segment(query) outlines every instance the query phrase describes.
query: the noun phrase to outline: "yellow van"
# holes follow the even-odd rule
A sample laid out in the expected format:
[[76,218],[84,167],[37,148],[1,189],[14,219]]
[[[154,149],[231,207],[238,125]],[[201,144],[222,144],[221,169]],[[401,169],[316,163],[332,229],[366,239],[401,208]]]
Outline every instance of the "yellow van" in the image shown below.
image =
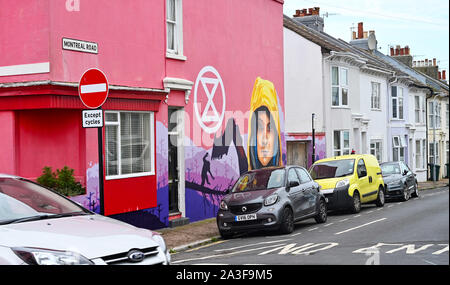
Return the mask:
[[348,209],[357,214],[361,208],[361,204],[368,203],[374,203],[379,207],[383,207],[385,202],[384,183],[381,172],[381,169],[375,156],[366,154],[362,155],[346,155],[323,159],[316,162],[311,166],[310,171],[311,176],[321,187],[321,191],[327,199],[328,203],[328,209]]

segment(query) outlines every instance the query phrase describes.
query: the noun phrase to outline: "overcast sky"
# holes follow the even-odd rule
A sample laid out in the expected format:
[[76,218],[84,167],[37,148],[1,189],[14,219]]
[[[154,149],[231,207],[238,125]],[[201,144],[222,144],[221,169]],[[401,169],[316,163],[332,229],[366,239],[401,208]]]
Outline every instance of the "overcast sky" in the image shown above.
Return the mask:
[[285,0],[284,9],[284,14],[290,17],[294,15],[296,9],[319,7],[321,16],[328,13],[328,17],[324,17],[324,31],[334,37],[343,39],[348,42],[351,40],[351,26],[355,27],[355,32],[359,22],[363,22],[365,31],[374,30],[380,51],[385,54],[389,54],[389,47],[399,45],[404,48],[408,44],[414,60],[420,60],[436,58],[440,69],[447,69],[447,81],[449,77],[449,0],[399,0],[395,1],[389,0],[375,0],[371,1],[359,0]]

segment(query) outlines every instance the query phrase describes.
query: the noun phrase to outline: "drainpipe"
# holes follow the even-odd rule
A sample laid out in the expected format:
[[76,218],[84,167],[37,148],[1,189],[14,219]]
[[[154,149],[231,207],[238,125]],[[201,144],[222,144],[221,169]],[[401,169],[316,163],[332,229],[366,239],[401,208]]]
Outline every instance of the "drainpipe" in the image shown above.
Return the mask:
[[[412,87],[424,89],[428,89],[430,94],[426,96],[425,108],[426,134],[426,155],[428,161],[428,148],[429,144],[428,137],[428,100],[434,97],[437,95],[431,87],[419,85],[414,83],[413,83],[408,86]],[[436,124],[436,116],[434,116],[433,135],[433,143],[434,153],[433,160],[435,160],[436,154],[435,132]],[[430,169],[430,171],[433,178],[433,182],[435,182],[436,181],[435,172]]]

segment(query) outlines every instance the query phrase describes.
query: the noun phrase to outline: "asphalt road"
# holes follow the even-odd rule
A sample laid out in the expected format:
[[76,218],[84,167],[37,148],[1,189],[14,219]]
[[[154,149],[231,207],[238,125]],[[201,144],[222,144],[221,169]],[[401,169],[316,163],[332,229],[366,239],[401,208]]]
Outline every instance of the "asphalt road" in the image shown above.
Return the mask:
[[325,224],[316,224],[314,219],[307,220],[297,223],[294,233],[287,235],[281,235],[274,233],[255,233],[239,236],[229,240],[220,240],[214,243],[192,249],[172,255],[172,264],[187,265],[278,265],[282,264],[299,265],[379,265],[449,265],[449,188],[445,187],[422,191],[420,198],[413,198],[406,202],[387,202],[384,207],[379,208],[374,205],[363,205],[360,214],[338,213],[329,213],[328,220]]

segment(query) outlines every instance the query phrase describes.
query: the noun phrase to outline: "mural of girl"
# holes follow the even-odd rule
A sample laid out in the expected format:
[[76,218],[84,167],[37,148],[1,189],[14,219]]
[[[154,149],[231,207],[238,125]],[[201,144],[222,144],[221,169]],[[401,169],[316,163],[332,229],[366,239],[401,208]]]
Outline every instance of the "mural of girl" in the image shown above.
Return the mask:
[[272,166],[281,166],[282,162],[281,155],[282,155],[280,129],[280,123],[278,107],[278,103],[276,91],[272,82],[257,77],[253,88],[250,106],[250,112],[248,134],[248,150],[247,154],[249,170]]

